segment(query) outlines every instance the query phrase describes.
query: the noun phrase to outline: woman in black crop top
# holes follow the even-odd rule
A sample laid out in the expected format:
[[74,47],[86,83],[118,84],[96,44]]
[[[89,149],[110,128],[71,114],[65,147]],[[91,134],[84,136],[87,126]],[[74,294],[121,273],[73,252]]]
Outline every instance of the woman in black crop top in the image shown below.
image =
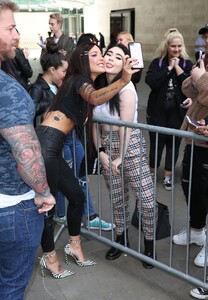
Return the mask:
[[[73,52],[65,79],[62,86],[50,106],[41,125],[36,128],[37,135],[40,141],[46,169],[48,182],[52,193],[55,197],[58,189],[65,195],[68,200],[67,220],[69,236],[69,240],[64,249],[66,257],[70,256],[74,259],[78,266],[90,266],[96,264],[92,261],[85,259],[82,251],[80,237],[80,230],[84,199],[84,194],[73,172],[62,157],[62,150],[65,139],[68,133],[75,127],[80,133],[84,125],[88,118],[88,103],[95,105],[99,105],[109,100],[131,80],[131,75],[138,71],[132,70],[132,66],[138,62],[135,60],[125,55],[122,77],[114,83],[102,89],[95,90],[93,83],[97,76],[105,72],[101,50],[95,43],[78,45]],[[54,240],[53,219],[54,210],[51,210],[45,218],[45,225],[41,243],[44,253],[40,261],[41,267],[50,270],[52,274],[55,278],[63,278],[73,274],[73,271],[64,270],[60,267],[60,263],[55,250]]]

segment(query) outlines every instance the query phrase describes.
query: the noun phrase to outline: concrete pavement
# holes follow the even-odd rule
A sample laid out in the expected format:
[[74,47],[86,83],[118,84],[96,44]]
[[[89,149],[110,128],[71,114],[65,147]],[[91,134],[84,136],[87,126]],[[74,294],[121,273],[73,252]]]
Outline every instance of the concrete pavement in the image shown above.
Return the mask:
[[[46,271],[46,277],[42,278],[38,257],[36,260],[35,267],[31,281],[27,288],[25,300],[49,300],[53,299],[62,300],[144,300],[184,300],[193,299],[189,294],[192,285],[168,273],[157,268],[149,270],[143,268],[141,261],[128,255],[123,255],[118,259],[114,261],[109,261],[105,259],[105,254],[109,246],[85,235],[82,235],[82,244],[85,256],[97,262],[97,266],[82,268],[78,267],[71,259],[69,267],[65,264],[64,257],[63,248],[67,241],[67,228],[65,228],[56,243],[56,249],[62,263],[63,267],[72,269],[76,275],[61,280],[55,279]],[[178,232],[185,224],[184,216],[186,207],[180,184],[181,161],[183,146],[182,144],[180,153],[181,153],[176,169],[176,209],[178,212],[175,222],[174,232]],[[140,103],[139,110],[139,116],[140,122],[145,122],[145,112],[149,88],[144,82],[145,74],[145,69],[144,69],[141,82],[139,83],[138,90]],[[158,259],[164,261],[168,260],[169,250],[169,238],[158,241],[157,251]],[[162,179],[162,168],[159,172],[158,197],[162,203],[170,204],[171,192],[165,191],[161,183]],[[191,246],[190,251],[190,268],[192,273],[197,276],[201,276],[203,270],[194,266],[193,261],[196,255],[199,251],[199,247],[195,246]],[[177,267],[183,268],[185,247],[174,246],[174,251],[176,258],[175,263]],[[96,176],[90,176],[90,188],[94,201],[95,208],[97,208],[97,183]],[[138,230],[130,225],[129,233],[130,237],[130,243],[132,248],[136,247],[135,237]],[[35,71],[33,78],[34,79],[40,69],[38,65],[38,60],[31,59],[31,63]],[[107,204],[103,206],[103,212],[102,219],[109,220]],[[109,202],[107,190],[104,189],[102,196],[105,204]],[[110,238],[111,232],[105,232],[103,235]],[[131,207],[133,213],[134,201],[132,196]],[[43,255],[40,248],[38,255]],[[148,135],[146,139],[148,143]]]

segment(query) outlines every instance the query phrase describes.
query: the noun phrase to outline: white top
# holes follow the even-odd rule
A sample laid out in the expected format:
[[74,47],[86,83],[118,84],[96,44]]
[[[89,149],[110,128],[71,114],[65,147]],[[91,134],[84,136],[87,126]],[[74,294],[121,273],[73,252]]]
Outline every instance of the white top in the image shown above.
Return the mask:
[[[114,114],[110,114],[110,112],[109,101],[101,105],[97,106],[93,109],[93,117],[102,118],[107,118],[112,121],[115,121],[120,120],[120,117],[117,112],[114,112]],[[125,87],[120,90],[119,95],[123,93],[122,92],[126,90],[130,90],[135,94],[136,104],[135,112],[134,117],[133,123],[137,123],[138,113],[137,114],[138,98],[137,93],[135,88],[132,82],[129,82]]]
[[11,195],[0,194],[0,208],[3,208],[12,206],[16,205],[22,201],[33,199],[34,199],[35,195],[35,194],[34,190],[30,190],[30,191],[22,195],[11,196]]

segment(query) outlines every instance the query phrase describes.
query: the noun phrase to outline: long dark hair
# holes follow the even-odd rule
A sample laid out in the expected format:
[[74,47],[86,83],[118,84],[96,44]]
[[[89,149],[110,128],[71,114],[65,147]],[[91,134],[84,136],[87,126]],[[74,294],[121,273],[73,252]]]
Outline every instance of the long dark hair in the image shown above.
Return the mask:
[[91,74],[89,60],[89,51],[95,46],[97,46],[100,50],[100,47],[95,43],[92,42],[88,43],[83,43],[77,46],[74,50],[71,57],[69,67],[66,74],[64,82],[65,81],[71,81],[73,77],[77,75],[81,75],[85,76],[89,78],[91,77]]
[[[114,96],[113,96],[109,102],[110,113],[113,115],[114,115],[116,111],[120,117],[120,102],[119,93],[118,93]],[[108,84],[106,76],[106,74],[102,74],[96,79],[95,84],[96,88],[101,88],[107,86]],[[112,45],[109,45],[104,54],[104,57],[110,49],[115,47],[119,48],[123,51],[125,55],[129,55],[129,51],[127,47],[126,47],[122,44],[116,44]],[[122,70],[121,70],[110,83],[112,83],[116,81],[121,78],[122,74]]]
[[77,42],[77,46],[81,44],[92,43],[98,44],[98,41],[95,35],[91,33],[83,33],[79,38]]
[[[97,44],[93,43],[87,43],[85,44],[81,44],[78,46],[73,50],[68,69],[67,70],[65,77],[63,81],[62,86],[67,86],[67,93],[68,93],[72,85],[76,79],[78,75],[81,75],[87,77],[89,81],[91,77],[91,74],[89,60],[89,51],[96,45],[100,50],[100,48]],[[54,104],[55,103],[59,101],[59,95],[62,89],[62,87],[61,87],[56,95],[49,108],[50,109]],[[94,85],[93,81],[91,81],[91,84]]]

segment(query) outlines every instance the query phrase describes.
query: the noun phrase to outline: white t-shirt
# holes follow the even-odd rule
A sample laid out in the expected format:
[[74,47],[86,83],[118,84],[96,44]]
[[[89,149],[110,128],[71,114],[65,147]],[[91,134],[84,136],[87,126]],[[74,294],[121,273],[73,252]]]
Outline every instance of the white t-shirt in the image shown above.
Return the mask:
[[[101,105],[97,106],[93,109],[93,117],[102,118],[107,118],[112,121],[120,120],[120,117],[116,111],[114,114],[110,114],[110,112],[109,101]],[[137,111],[138,103],[138,98],[137,93],[134,86],[132,82],[129,82],[125,87],[120,90],[119,95],[124,91],[126,90],[130,90],[135,94],[136,104],[134,118],[133,123],[137,123],[137,119],[138,115]]]

